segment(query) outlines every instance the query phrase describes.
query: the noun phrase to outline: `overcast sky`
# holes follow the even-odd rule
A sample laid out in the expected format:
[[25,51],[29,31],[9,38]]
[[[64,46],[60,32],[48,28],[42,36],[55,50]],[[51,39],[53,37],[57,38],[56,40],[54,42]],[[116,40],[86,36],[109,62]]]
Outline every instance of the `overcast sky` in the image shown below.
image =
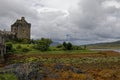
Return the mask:
[[94,43],[103,42],[120,40],[120,0],[0,0],[0,29],[4,30],[2,29],[10,30],[10,26],[17,20],[15,19],[19,19],[23,16],[26,17],[27,22],[31,23],[32,24],[31,28],[32,26],[31,38],[37,39],[38,38],[45,37],[50,38],[56,41],[64,41],[68,40],[71,41],[76,44],[83,44]]

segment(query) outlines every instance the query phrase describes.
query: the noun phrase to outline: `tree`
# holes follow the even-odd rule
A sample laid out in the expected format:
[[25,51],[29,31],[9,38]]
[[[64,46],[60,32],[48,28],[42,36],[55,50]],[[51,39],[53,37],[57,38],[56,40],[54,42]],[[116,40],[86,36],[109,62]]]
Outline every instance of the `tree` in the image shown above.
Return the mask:
[[86,44],[85,46],[84,44],[84,50],[88,49],[87,48]]
[[72,45],[69,41],[68,43],[64,42],[63,43],[64,49],[67,50],[72,50]]
[[42,51],[47,51],[48,50],[50,45],[52,42],[52,40],[47,38],[41,38],[40,40],[36,40],[36,44],[35,48]]
[[67,50],[72,50],[72,44],[69,42],[67,45]]
[[67,44],[68,43],[64,42],[63,43],[64,48],[66,48]]

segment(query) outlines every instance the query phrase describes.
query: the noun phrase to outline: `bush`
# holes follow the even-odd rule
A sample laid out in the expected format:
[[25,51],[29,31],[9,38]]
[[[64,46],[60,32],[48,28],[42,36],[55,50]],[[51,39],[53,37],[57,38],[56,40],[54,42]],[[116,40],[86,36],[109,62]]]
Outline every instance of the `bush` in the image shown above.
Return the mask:
[[24,39],[20,39],[16,38],[15,39],[7,40],[13,43],[19,43],[26,44],[30,43],[30,40],[25,38]]
[[19,45],[15,48],[17,49],[21,49],[22,47],[23,46]]
[[7,42],[9,43],[6,43],[6,52],[9,53],[13,52],[14,50],[13,51],[13,46],[11,42]]
[[0,74],[0,80],[18,80],[17,76],[16,76],[13,74]]
[[63,43],[64,49],[67,50],[72,50],[72,45],[69,41],[68,43],[64,42]]
[[57,48],[62,48],[63,46],[64,45],[60,44],[55,47]]
[[43,38],[41,39],[36,41],[36,43],[35,48],[42,51],[46,51],[49,50],[49,47],[52,42],[52,40],[51,39],[47,39]]
[[[79,46],[73,46],[72,49],[75,50],[79,50]],[[80,50],[81,50],[81,49],[80,48]]]
[[75,50],[83,50],[85,49],[80,46],[73,46],[72,49]]
[[22,48],[22,52],[28,52],[31,51],[27,48]]
[[69,43],[67,45],[67,50],[72,50],[72,45],[73,44]]

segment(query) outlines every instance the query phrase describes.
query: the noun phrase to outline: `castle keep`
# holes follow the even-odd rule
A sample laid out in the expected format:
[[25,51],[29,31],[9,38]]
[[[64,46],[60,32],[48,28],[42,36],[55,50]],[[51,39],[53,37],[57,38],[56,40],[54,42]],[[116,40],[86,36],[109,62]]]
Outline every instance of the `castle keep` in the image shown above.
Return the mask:
[[8,39],[26,39],[30,40],[31,33],[30,35],[31,29],[31,24],[26,21],[24,17],[22,17],[21,20],[16,20],[16,22],[15,23],[11,25],[11,31],[1,31],[0,29],[0,53],[1,57],[0,55],[0,61],[4,61],[4,55],[6,52],[5,40]]
[[31,24],[26,21],[24,17],[22,17],[21,20],[17,20],[14,24],[11,25],[11,32],[15,33],[16,38],[21,39],[30,39],[30,32]]

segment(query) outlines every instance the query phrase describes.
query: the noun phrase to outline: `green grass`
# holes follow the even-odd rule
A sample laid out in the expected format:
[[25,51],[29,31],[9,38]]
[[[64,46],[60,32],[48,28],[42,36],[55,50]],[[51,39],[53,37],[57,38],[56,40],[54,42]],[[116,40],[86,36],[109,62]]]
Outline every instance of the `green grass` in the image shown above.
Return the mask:
[[18,48],[16,47],[21,46],[21,48],[27,48],[32,49],[33,45],[34,44],[13,44],[13,48]]
[[16,63],[20,62],[24,63],[33,62],[42,62],[44,64],[58,63],[71,64],[78,64],[85,63],[83,64],[88,63],[102,63],[115,62],[120,62],[120,57],[99,57],[93,58],[91,57],[77,58],[72,57],[74,58],[60,58],[62,57],[58,58],[60,57],[53,58],[49,58],[37,57],[29,57],[24,59],[18,60],[12,60],[11,59],[12,63]]
[[48,51],[42,52],[38,50],[34,50],[27,53],[28,54],[84,54],[95,53],[99,53],[97,51],[85,50],[76,50],[64,51],[65,50],[57,51]]
[[[73,54],[86,53],[98,53],[96,51],[92,51],[87,49],[85,50],[64,50],[57,48],[53,46],[50,46],[50,50],[42,52],[42,51],[34,49],[33,46],[35,45],[31,44],[13,44],[13,48],[16,49],[15,54]],[[22,49],[25,48],[29,49],[29,51],[27,52],[23,52]],[[17,47],[20,46],[20,48]]]
[[0,74],[0,80],[18,80],[18,78],[13,74]]

